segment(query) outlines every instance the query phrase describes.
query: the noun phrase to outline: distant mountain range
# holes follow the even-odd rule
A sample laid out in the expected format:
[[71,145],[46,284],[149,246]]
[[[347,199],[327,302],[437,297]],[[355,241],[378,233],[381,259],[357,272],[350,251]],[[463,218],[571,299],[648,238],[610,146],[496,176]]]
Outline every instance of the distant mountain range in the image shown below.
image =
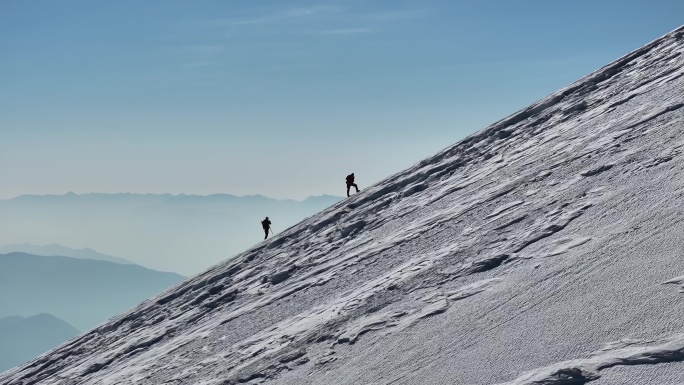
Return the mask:
[[[260,221],[267,216],[271,219],[273,232],[277,234],[306,218],[340,201],[343,198],[327,195],[310,197],[302,201],[272,199],[260,195],[238,196],[228,194],[200,195],[144,194],[79,194],[69,193],[62,195],[23,195],[9,200],[0,200],[0,245],[12,245],[13,248],[2,248],[6,253],[19,251],[39,255],[53,254],[100,259],[126,263],[110,255],[123,256],[129,261],[161,271],[173,271],[188,275],[197,273],[262,241],[263,237]],[[88,247],[107,254],[96,256],[87,249],[79,256],[72,251],[52,251],[54,243],[80,249]],[[33,245],[49,245],[46,250],[15,247],[27,243]]]
[[40,256],[23,253],[0,254],[0,317],[19,315],[25,316],[40,313],[48,313],[64,320],[78,329],[84,331],[103,323],[111,317],[124,311],[182,281],[186,277],[173,273],[166,273],[148,269],[137,265],[57,256]]
[[13,316],[0,318],[0,373],[30,360],[78,335],[79,331],[63,320],[48,314],[43,313],[29,317]]
[[124,264],[132,264],[132,262],[122,258],[106,255],[98,252],[90,248],[78,249],[69,248],[58,244],[42,245],[35,245],[24,243],[24,244],[0,246],[0,254],[5,254],[15,252],[19,252],[42,256],[62,256],[75,258],[100,260]]

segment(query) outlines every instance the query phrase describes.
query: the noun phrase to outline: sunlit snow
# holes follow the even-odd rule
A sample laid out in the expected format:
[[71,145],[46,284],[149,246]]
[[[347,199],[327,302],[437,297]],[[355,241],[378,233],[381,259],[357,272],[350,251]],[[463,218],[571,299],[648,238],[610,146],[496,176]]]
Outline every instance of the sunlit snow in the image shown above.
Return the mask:
[[492,126],[306,220],[242,254],[195,277],[28,364],[0,376],[1,384],[580,384],[593,380],[598,384],[684,383],[684,73],[684,26]]

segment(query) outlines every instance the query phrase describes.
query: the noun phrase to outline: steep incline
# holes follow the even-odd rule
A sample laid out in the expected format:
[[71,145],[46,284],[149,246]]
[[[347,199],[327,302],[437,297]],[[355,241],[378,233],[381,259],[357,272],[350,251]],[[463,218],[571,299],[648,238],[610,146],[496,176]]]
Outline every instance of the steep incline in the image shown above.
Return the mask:
[[0,384],[444,384],[573,384],[684,383],[684,177],[684,26],[558,92],[398,174],[293,227],[278,236],[170,290],[114,320],[19,369],[0,375]]

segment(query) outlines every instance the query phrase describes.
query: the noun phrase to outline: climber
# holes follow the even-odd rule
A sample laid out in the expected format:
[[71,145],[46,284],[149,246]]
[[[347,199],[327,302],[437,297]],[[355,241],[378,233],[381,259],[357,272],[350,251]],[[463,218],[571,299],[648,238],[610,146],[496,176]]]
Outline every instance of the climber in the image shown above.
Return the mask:
[[267,239],[269,233],[271,222],[267,216],[265,219],[261,221],[262,226],[265,233],[264,241],[266,239]]
[[352,173],[346,177],[347,194],[348,198],[350,196],[349,193],[350,187],[355,187],[357,194],[359,191],[359,190],[358,186],[354,183],[354,179],[355,179],[354,173]]

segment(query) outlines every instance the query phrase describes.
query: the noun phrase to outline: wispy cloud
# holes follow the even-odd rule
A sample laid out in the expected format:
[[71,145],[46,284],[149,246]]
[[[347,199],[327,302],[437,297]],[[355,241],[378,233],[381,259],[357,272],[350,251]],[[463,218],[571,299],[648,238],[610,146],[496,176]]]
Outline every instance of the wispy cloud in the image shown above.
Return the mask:
[[165,55],[170,55],[180,60],[182,66],[192,68],[197,68],[214,66],[218,65],[218,61],[216,59],[225,48],[221,45],[212,44],[200,45],[192,45],[173,47],[160,50]]
[[242,25],[269,24],[313,17],[317,16],[334,14],[340,12],[341,8],[334,6],[327,6],[318,6],[299,8],[293,8],[271,11],[265,14],[242,18],[217,20],[209,21],[208,24],[216,26],[237,26]]
[[404,10],[399,10],[389,11],[374,13],[370,13],[362,17],[367,20],[382,21],[389,21],[387,22],[396,21],[411,20],[423,18],[430,16],[433,12],[431,9],[408,9]]
[[218,63],[214,61],[198,61],[196,62],[190,62],[185,64],[185,67],[194,68],[199,68],[216,66]]
[[172,49],[173,52],[182,54],[186,54],[201,55],[208,56],[216,54],[223,50],[223,46],[219,45],[192,45],[188,46],[179,47]]
[[[394,24],[429,17],[434,14],[434,10],[424,8],[396,9],[388,10],[343,8],[336,5],[317,5],[306,7],[253,9],[242,11],[240,15],[235,15],[229,18],[214,19],[195,22],[195,25],[221,30],[225,33],[239,33],[240,27],[259,26],[259,33],[263,35],[276,30],[265,27],[281,27],[294,28],[287,31],[289,33],[309,33],[321,35],[346,35],[376,32],[384,28],[385,24]],[[282,28],[276,33],[283,33]]]
[[[287,24],[325,21],[340,25],[352,25],[356,24],[369,25],[377,28],[379,24],[414,20],[434,16],[434,10],[429,8],[382,10],[343,8],[336,5],[316,5],[307,7],[275,8],[274,7],[248,10],[231,17],[192,22],[196,26],[219,28],[246,26]],[[352,33],[368,33],[371,28],[352,28],[340,26],[337,30],[342,31],[348,30]]]
[[[202,33],[215,39],[232,39],[236,37],[267,39],[279,35],[290,37],[303,34],[317,35],[322,37],[349,36],[375,33],[390,29],[394,26],[433,16],[435,10],[424,8],[392,9],[380,9],[369,5],[358,8],[345,8],[335,5],[316,5],[305,7],[292,7],[246,8],[232,14],[231,17],[193,22],[193,26],[205,29]],[[195,55],[203,54],[207,55],[217,53],[221,48],[217,46],[198,46],[187,49],[194,50]]]
[[317,31],[314,33],[322,35],[344,35],[359,34],[370,33],[374,30],[370,28],[347,28],[345,29],[336,29]]

